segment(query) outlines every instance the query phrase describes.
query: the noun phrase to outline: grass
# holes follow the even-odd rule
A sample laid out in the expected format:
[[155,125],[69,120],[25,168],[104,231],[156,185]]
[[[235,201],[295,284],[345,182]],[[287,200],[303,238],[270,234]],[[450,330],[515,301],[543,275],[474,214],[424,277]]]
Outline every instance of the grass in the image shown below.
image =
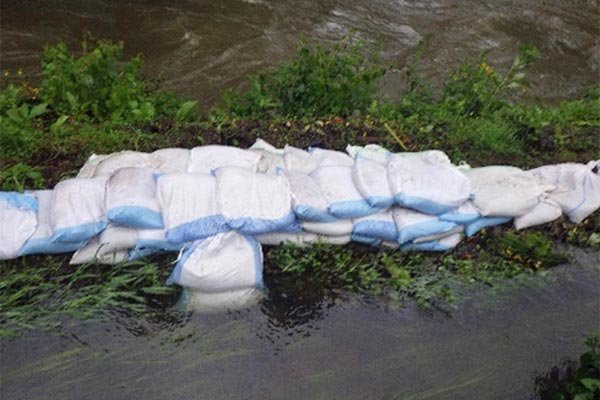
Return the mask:
[[[579,98],[548,106],[528,97],[527,67],[539,57],[537,50],[524,46],[506,70],[492,68],[484,57],[469,61],[448,76],[437,93],[414,65],[404,69],[407,90],[396,104],[380,97],[376,85],[388,68],[374,61],[362,45],[345,43],[329,48],[303,44],[293,59],[249,78],[249,90],[226,92],[220,104],[202,115],[195,102],[161,90],[140,75],[141,57],[123,60],[123,43],[89,40],[74,54],[62,44],[46,48],[42,66],[43,78],[39,87],[32,87],[23,77],[1,82],[0,103],[0,190],[18,190],[51,187],[65,177],[74,176],[91,153],[107,153],[127,149],[150,151],[164,147],[192,147],[203,144],[250,145],[259,136],[277,146],[288,144],[300,147],[317,146],[341,150],[349,143],[378,143],[394,151],[418,151],[431,148],[441,148],[456,161],[465,160],[473,166],[505,163],[525,168],[560,162],[585,162],[600,154],[600,88],[593,88]],[[357,245],[343,247],[320,245],[305,250],[287,246],[269,249],[266,255],[266,275],[309,278],[318,285],[395,298],[410,298],[427,307],[457,299],[456,286],[479,282],[489,286],[523,274],[534,274],[566,260],[555,249],[557,242],[600,249],[600,218],[598,212],[578,226],[562,220],[524,233],[498,228],[466,241],[449,254],[431,255],[374,249]],[[175,293],[163,283],[171,268],[163,258],[108,267],[93,265],[71,267],[63,256],[29,257],[0,263],[0,306],[3,335],[32,326],[55,326],[62,316],[97,317],[112,308],[135,314],[152,312],[174,298]]]

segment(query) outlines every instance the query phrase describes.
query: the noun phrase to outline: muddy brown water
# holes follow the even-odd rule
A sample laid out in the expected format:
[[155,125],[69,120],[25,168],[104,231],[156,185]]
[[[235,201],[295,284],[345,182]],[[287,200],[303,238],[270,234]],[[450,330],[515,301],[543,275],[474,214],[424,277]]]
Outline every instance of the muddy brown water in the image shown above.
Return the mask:
[[[345,293],[328,294],[267,279],[269,296],[260,304],[243,311],[215,314],[174,312],[157,321],[138,320],[115,314],[107,322],[65,320],[61,335],[31,331],[17,339],[0,339],[0,399],[171,399],[534,399],[534,378],[567,358],[574,359],[584,350],[583,340],[589,332],[600,329],[600,255],[572,249],[572,263],[552,269],[547,275],[507,282],[494,288],[478,288],[464,294],[469,298],[450,309],[450,313],[425,312],[409,302],[402,308],[391,307],[386,301]],[[600,63],[600,17],[597,1],[402,1],[380,0],[368,1],[145,1],[53,0],[20,2],[5,0],[0,1],[0,68],[13,74],[21,67],[32,82],[39,78],[39,62],[43,45],[63,40],[75,47],[87,30],[97,37],[125,40],[127,55],[144,54],[146,75],[163,79],[162,85],[199,100],[204,106],[213,104],[224,89],[240,85],[248,72],[258,71],[290,56],[301,38],[332,43],[349,34],[381,47],[381,58],[401,69],[424,40],[426,45],[419,65],[427,76],[438,79],[468,57],[487,51],[494,66],[507,69],[520,43],[528,42],[540,47],[543,57],[530,71],[535,94],[548,101],[580,95],[584,87],[597,82]],[[386,95],[396,96],[402,86],[395,72],[386,77]]]
[[[360,38],[380,50],[381,59],[398,68],[404,67],[422,41],[426,42],[419,65],[427,77],[438,79],[465,60],[482,52],[488,53],[494,67],[508,68],[520,44],[530,43],[539,47],[544,57],[531,70],[530,77],[535,86],[533,94],[551,100],[579,95],[584,88],[599,81],[600,51],[600,11],[596,0],[519,0],[455,0],[421,1],[399,0],[342,1],[280,0],[175,0],[171,1],[149,0],[110,1],[106,0],[33,0],[27,1],[3,0],[0,4],[0,51],[1,69],[14,73],[21,67],[33,82],[39,79],[39,63],[43,45],[63,40],[76,49],[87,31],[96,37],[125,40],[127,56],[142,54],[145,60],[147,76],[164,78],[163,85],[199,100],[204,106],[214,103],[224,89],[239,85],[247,73],[261,70],[289,57],[303,37],[313,41],[331,43],[346,37]],[[384,84],[386,94],[395,97],[401,92],[400,74],[391,71]]]
[[473,288],[447,313],[425,311],[408,303],[403,307],[393,307],[383,301],[345,293],[317,293],[305,288],[299,289],[267,278],[269,295],[262,303],[242,311],[211,314],[199,313],[177,314],[159,321],[139,321],[115,314],[108,322],[82,322],[66,319],[60,336],[34,331],[19,338],[0,340],[0,398],[5,399],[173,399],[534,399],[534,379],[566,359],[576,359],[584,349],[583,341],[587,334],[600,328],[600,254],[571,249],[571,263],[554,268],[546,275],[516,280],[491,288]]

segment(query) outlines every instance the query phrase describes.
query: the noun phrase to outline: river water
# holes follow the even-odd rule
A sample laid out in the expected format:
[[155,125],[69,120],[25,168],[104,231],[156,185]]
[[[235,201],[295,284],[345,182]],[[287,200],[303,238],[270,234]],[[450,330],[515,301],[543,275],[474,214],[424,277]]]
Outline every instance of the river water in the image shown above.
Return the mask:
[[[124,40],[128,57],[140,53],[145,59],[147,76],[162,77],[164,86],[197,99],[204,105],[214,104],[224,89],[239,85],[247,73],[264,69],[291,55],[301,39],[320,42],[335,42],[345,37],[360,38],[380,50],[381,59],[399,70],[410,61],[419,44],[423,43],[419,66],[426,76],[438,80],[463,61],[482,52],[488,53],[493,66],[508,68],[519,46],[524,43],[535,44],[544,56],[531,71],[530,77],[535,86],[533,94],[551,100],[578,95],[586,87],[599,81],[600,53],[600,12],[597,0],[493,0],[434,0],[430,1],[390,0],[294,0],[130,0],[120,1],[98,0],[1,0],[0,5],[0,56],[2,70],[14,71],[21,67],[34,82],[39,78],[39,62],[43,45],[63,40],[76,49],[87,31],[96,37]],[[400,93],[399,75],[391,72],[384,86],[391,97]]]
[[[32,331],[17,339],[0,339],[0,399],[192,399],[525,399],[534,398],[534,378],[567,358],[574,359],[583,351],[583,340],[589,332],[600,329],[600,254],[571,250],[571,264],[552,269],[548,274],[489,288],[472,289],[467,300],[454,306],[449,313],[427,312],[409,303],[398,309],[382,301],[348,293],[315,293],[302,284],[284,287],[267,275],[268,298],[247,310],[213,314],[172,312],[158,319],[135,320],[119,314],[102,323],[65,320],[61,335]],[[471,56],[487,51],[494,66],[507,69],[521,42],[534,43],[544,56],[532,69],[533,93],[548,102],[579,95],[586,86],[597,82],[600,64],[600,16],[597,1],[521,1],[497,0],[427,1],[377,0],[367,1],[300,0],[140,1],[62,0],[0,1],[0,69],[12,73],[21,67],[32,82],[39,78],[39,61],[44,44],[64,40],[75,48],[87,30],[97,37],[125,40],[127,55],[143,54],[148,77],[161,76],[162,85],[199,100],[204,105],[213,104],[224,90],[241,84],[246,73],[258,71],[290,56],[301,39],[331,43],[352,35],[381,48],[380,56],[399,70],[412,59],[421,42],[424,50],[418,65],[434,81]],[[396,96],[401,84],[393,72],[386,79],[386,94]]]

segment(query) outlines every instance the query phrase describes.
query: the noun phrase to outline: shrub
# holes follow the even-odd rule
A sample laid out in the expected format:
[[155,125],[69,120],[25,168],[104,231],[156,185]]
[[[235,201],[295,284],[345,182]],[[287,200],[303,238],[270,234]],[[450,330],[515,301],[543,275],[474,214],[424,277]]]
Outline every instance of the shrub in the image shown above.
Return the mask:
[[358,110],[364,114],[374,99],[377,90],[376,81],[386,71],[381,67],[369,63],[361,45],[338,45],[328,49],[321,46],[309,47],[303,44],[297,51],[296,56],[290,61],[281,63],[272,71],[249,76],[250,89],[244,93],[232,91],[224,96],[225,110],[234,117],[249,118],[262,118],[274,115],[299,118],[307,117],[347,116]]

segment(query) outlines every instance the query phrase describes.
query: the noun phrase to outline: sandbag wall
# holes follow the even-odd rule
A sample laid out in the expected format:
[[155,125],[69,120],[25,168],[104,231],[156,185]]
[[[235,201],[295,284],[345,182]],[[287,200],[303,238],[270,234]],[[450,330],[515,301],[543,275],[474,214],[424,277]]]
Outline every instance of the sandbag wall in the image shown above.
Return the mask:
[[443,251],[453,248],[466,236],[472,236],[483,228],[513,221],[515,228],[520,229],[549,222],[564,214],[577,224],[600,207],[600,160],[584,164],[557,164],[526,171],[510,166],[471,168],[467,165],[454,165],[443,152],[436,150],[413,153],[392,153],[376,145],[350,146],[343,152],[314,148],[304,150],[288,146],[278,149],[259,139],[249,150],[216,145],[184,149],[162,149],[153,153],[125,152],[90,157],[76,178],[61,181],[53,190],[30,191],[25,193],[0,192],[0,260],[31,254],[75,252],[71,260],[74,264],[91,262],[112,263],[135,259],[158,252],[179,252],[179,259],[168,281],[208,293],[245,291],[262,286],[262,244],[277,245],[286,242],[308,244],[320,241],[343,245],[352,241],[404,250]]

